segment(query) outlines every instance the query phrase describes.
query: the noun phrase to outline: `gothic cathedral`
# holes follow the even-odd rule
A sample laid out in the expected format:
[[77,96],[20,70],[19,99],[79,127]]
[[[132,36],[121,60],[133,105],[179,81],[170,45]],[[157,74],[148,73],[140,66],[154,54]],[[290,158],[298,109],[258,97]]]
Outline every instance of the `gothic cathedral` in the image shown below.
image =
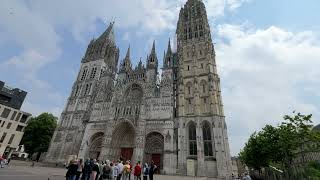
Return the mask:
[[61,121],[53,136],[46,158],[46,162],[65,162],[71,158],[91,158],[105,160],[130,159],[133,163],[137,161],[146,162],[153,160],[158,167],[161,174],[176,174],[192,176],[225,177],[231,177],[231,160],[229,148],[227,130],[221,97],[220,79],[217,73],[215,58],[215,53],[204,3],[200,0],[188,0],[184,7],[180,10],[176,33],[177,51],[173,52],[169,41],[167,50],[164,55],[161,76],[158,71],[158,60],[154,42],[145,64],[140,61],[136,67],[132,67],[129,47],[125,56],[118,68],[119,50],[116,44],[113,23],[111,23],[105,32],[98,38],[91,41],[82,60],[80,71],[72,87],[72,92],[60,117]]

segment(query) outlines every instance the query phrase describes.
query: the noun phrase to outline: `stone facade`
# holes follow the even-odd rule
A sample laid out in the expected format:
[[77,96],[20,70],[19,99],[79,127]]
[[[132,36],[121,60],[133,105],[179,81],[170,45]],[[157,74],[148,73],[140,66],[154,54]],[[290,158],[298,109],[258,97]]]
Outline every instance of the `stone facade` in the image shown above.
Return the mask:
[[145,65],[140,61],[136,67],[132,67],[129,48],[118,69],[119,49],[115,43],[113,23],[111,23],[105,32],[97,39],[92,40],[82,61],[81,67],[64,111],[61,115],[61,122],[54,134],[47,156],[47,162],[64,162],[71,157],[106,159],[115,160],[119,158],[130,159],[134,162],[139,160],[145,162],[153,160],[159,167],[161,174],[178,174],[194,176],[225,177],[230,177],[232,172],[228,141],[227,131],[221,98],[220,81],[216,68],[214,47],[212,41],[205,6],[201,0],[189,0],[180,11],[176,34],[177,38],[177,52],[173,52],[169,41],[167,50],[164,55],[161,76],[158,71],[158,60],[154,41],[150,54],[147,57]]

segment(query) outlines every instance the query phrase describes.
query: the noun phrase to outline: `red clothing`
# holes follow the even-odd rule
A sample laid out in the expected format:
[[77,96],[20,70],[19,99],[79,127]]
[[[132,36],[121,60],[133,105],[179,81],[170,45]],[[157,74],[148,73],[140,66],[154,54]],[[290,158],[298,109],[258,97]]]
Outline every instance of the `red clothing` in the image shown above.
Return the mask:
[[140,165],[136,165],[134,169],[134,176],[140,176],[142,172],[141,166]]

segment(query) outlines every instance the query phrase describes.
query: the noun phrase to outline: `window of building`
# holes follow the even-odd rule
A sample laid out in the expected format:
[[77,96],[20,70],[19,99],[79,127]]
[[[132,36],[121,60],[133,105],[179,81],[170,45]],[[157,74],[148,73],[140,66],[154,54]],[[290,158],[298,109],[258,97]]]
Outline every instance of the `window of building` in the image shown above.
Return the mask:
[[20,121],[21,123],[25,123],[27,121],[28,115],[24,114],[23,114]]
[[11,144],[15,136],[15,134],[12,134],[8,142],[8,144]]
[[203,67],[203,63],[201,63],[201,67],[203,70],[204,65]]
[[88,69],[84,69],[81,77],[81,80],[84,80],[86,77]]
[[190,69],[189,64],[187,67],[188,72]]
[[212,141],[210,125],[208,122],[206,122],[203,124],[202,131],[203,129],[203,134],[204,148],[204,152],[205,156],[213,156]]
[[23,132],[23,130],[24,126],[18,125],[16,129],[16,131]]
[[7,118],[9,115],[11,110],[7,108],[5,108],[2,113],[1,116],[3,118]]
[[90,76],[91,80],[93,77],[94,79],[97,71],[97,67],[94,67],[91,72]]
[[191,88],[192,87],[188,86],[188,94],[191,94]]
[[4,120],[1,126],[2,127],[4,127],[5,122]]
[[14,120],[15,117],[17,113],[18,112],[14,111],[11,117],[11,120]]
[[16,118],[15,121],[19,121],[22,114],[23,113],[19,113]]
[[203,89],[203,93],[206,93],[206,84],[201,85],[204,87],[202,87]]
[[8,123],[6,128],[9,129],[10,129],[10,128],[12,124],[13,123],[8,122],[10,123]]
[[0,143],[3,143],[7,134],[8,133],[4,132],[0,140]]
[[197,155],[197,148],[196,133],[196,127],[194,123],[190,123],[188,130],[189,130],[189,155]]

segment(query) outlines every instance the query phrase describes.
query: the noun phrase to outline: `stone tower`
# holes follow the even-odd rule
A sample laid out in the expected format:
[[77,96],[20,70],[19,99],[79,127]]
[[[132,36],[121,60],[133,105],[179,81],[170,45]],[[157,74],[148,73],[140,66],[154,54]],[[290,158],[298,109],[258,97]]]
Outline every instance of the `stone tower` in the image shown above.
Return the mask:
[[204,3],[200,0],[188,0],[184,7],[180,10],[176,33],[177,37],[178,70],[177,85],[178,135],[178,158],[179,156],[178,168],[183,174],[194,175],[204,175],[216,177],[219,176],[224,177],[230,175],[231,166],[228,139],[226,126],[221,98],[220,81],[216,67],[214,46],[212,42],[211,34]]
[[81,150],[81,144],[84,134],[86,126],[86,122],[88,122],[93,108],[92,104],[94,99],[103,98],[101,96],[104,92],[113,88],[113,82],[116,74],[119,55],[119,50],[116,45],[113,27],[114,23],[110,23],[109,27],[106,30],[98,39],[93,39],[88,46],[86,53],[82,60],[80,70],[72,88],[72,91],[69,97],[65,108],[60,117],[60,123],[53,136],[48,153],[47,161],[51,162],[56,161],[65,161],[66,158],[71,158],[64,155],[74,156],[78,154],[79,150]]

